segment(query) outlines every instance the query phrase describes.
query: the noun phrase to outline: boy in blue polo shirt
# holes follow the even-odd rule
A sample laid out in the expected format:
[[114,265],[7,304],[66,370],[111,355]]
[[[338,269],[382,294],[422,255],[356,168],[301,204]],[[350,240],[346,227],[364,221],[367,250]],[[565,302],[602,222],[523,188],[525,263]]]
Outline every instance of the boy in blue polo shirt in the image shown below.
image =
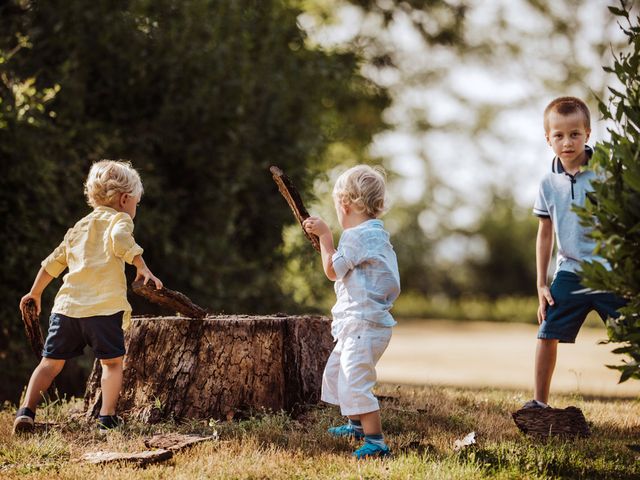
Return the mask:
[[[556,363],[558,342],[573,343],[588,313],[595,309],[602,319],[619,316],[617,309],[624,305],[624,301],[611,293],[591,290],[581,286],[579,275],[581,261],[598,261],[610,268],[604,259],[593,254],[597,242],[589,237],[590,229],[582,225],[578,216],[573,210],[574,205],[584,206],[587,194],[593,190],[591,183],[596,177],[596,173],[585,168],[594,150],[585,145],[590,135],[590,111],[583,101],[574,97],[560,97],[552,101],[544,111],[545,136],[555,155],[552,164],[552,170],[542,179],[533,212],[540,218],[536,244],[537,287],[539,302],[537,316],[539,325],[538,340],[535,361],[535,382],[534,399],[525,403],[524,408],[547,408],[551,380]],[[547,273],[553,250],[554,232],[557,245],[557,263],[553,280],[550,289],[547,284]]]

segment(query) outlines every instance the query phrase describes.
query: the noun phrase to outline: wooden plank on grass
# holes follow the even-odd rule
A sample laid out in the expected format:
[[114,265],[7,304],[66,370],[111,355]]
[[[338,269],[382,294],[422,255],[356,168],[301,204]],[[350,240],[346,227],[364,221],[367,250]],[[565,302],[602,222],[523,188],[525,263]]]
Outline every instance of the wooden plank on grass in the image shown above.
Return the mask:
[[126,453],[102,451],[88,453],[82,456],[82,460],[94,464],[100,465],[119,462],[132,463],[138,466],[145,466],[149,464],[156,463],[168,460],[172,458],[174,452],[167,450],[162,449],[133,453]]

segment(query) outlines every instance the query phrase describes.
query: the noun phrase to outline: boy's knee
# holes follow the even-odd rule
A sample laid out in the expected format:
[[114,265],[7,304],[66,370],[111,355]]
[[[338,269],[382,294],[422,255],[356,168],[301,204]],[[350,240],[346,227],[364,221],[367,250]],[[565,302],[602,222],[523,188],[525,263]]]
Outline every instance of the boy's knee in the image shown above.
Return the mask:
[[100,362],[103,367],[108,368],[119,367],[123,365],[123,356],[109,359],[100,359]]
[[40,362],[38,368],[43,371],[49,374],[56,375],[61,372],[64,366],[66,361],[62,359],[57,359],[47,358],[43,357]]

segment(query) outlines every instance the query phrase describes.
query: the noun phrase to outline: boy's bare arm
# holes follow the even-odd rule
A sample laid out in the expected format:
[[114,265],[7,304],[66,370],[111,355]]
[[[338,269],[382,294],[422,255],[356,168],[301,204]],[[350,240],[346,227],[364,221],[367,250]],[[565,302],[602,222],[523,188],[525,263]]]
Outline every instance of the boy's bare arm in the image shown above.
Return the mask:
[[23,314],[25,305],[28,300],[34,300],[36,307],[36,311],[38,315],[41,313],[41,296],[45,288],[47,287],[54,277],[47,273],[43,266],[41,267],[37,274],[30,291],[21,298],[19,306],[21,311]]
[[542,323],[546,317],[546,310],[547,304],[553,305],[554,303],[551,293],[547,284],[547,273],[552,254],[554,239],[553,225],[550,218],[540,218],[538,231],[536,241],[536,259],[537,281],[537,289],[539,304],[537,313],[538,323]]
[[303,227],[307,232],[317,235],[319,239],[323,269],[328,279],[332,281],[336,280],[336,274],[333,265],[332,257],[336,251],[334,246],[332,234],[328,226],[321,218],[314,216],[304,219]]
[[144,282],[145,286],[149,280],[153,281],[157,289],[161,289],[163,286],[162,281],[160,280],[150,271],[141,255],[137,255],[133,258],[132,263],[137,269],[136,276],[134,282],[144,278]]

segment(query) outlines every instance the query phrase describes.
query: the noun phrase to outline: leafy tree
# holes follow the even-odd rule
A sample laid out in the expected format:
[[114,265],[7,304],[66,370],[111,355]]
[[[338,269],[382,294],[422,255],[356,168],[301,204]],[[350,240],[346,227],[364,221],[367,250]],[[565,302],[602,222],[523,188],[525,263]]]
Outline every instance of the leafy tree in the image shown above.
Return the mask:
[[[167,0],[53,0],[44,2],[0,1],[0,48],[2,63],[0,87],[0,211],[7,227],[0,236],[0,250],[4,263],[0,280],[5,297],[0,307],[0,360],[11,377],[0,386],[0,399],[16,393],[12,389],[25,381],[30,362],[19,356],[27,349],[17,309],[19,298],[28,290],[42,258],[54,248],[70,225],[89,211],[82,194],[82,183],[92,161],[102,158],[127,158],[140,171],[146,191],[136,222],[136,238],[145,249],[147,263],[169,288],[180,290],[213,311],[267,313],[293,307],[293,300],[282,292],[279,280],[286,255],[281,248],[283,226],[293,220],[267,169],[272,163],[281,166],[305,194],[329,144],[340,141],[356,152],[368,144],[373,133],[384,126],[379,115],[388,102],[383,90],[358,74],[359,55],[311,48],[296,23],[301,10],[286,0],[189,1]],[[48,288],[42,311],[47,312],[59,283]],[[153,308],[142,300],[131,298],[136,314]]]
[[615,74],[622,87],[609,87],[610,94],[609,103],[599,102],[600,111],[604,119],[609,121],[610,140],[598,143],[594,156],[594,168],[602,174],[602,180],[594,183],[595,194],[592,202],[578,212],[584,224],[593,228],[593,237],[597,242],[597,252],[610,263],[611,271],[596,262],[586,263],[583,267],[584,282],[589,287],[611,291],[628,300],[627,305],[619,310],[621,314],[620,318],[608,320],[609,342],[620,342],[625,344],[612,352],[630,357],[620,365],[610,367],[621,371],[620,383],[630,378],[640,379],[640,258],[640,78],[638,74],[640,63],[640,16],[632,14],[630,2],[621,0],[621,8],[609,7],[610,11],[619,19],[619,24],[628,41],[628,49],[614,56],[613,67],[605,67],[605,70]]

